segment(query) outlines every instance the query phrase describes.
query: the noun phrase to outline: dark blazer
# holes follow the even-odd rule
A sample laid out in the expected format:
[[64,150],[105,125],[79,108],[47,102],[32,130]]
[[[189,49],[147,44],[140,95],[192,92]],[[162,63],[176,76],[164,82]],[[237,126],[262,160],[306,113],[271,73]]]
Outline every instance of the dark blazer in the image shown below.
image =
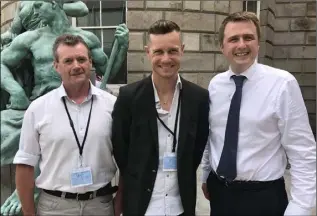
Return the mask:
[[[113,116],[112,137],[114,156],[123,179],[123,212],[124,216],[131,215],[144,215],[147,209],[150,200],[156,177],[158,166],[158,133],[154,92],[151,75],[143,80],[121,87],[114,107]],[[207,90],[181,78],[182,86],[181,108],[179,136],[177,148],[177,166],[179,190],[184,211],[186,216],[194,216],[196,203],[196,171],[201,161],[202,155],[207,141],[209,129],[209,123],[208,119],[209,111],[209,95]]]

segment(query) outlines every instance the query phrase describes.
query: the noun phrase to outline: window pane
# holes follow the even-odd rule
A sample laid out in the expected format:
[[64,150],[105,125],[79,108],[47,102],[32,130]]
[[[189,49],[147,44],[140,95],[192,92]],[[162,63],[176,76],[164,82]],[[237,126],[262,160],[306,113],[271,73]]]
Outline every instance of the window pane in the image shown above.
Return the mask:
[[247,11],[257,13],[257,1],[244,1],[243,4],[243,11]]
[[125,1],[102,1],[102,25],[105,26],[114,26],[123,23],[125,23]]
[[83,17],[78,17],[77,20],[77,25],[78,27],[87,26],[100,26],[100,1],[87,1],[85,2],[89,10],[89,14]]
[[[109,59],[111,54],[113,44],[114,42],[114,37],[115,29],[104,29],[103,32],[103,45],[104,51],[107,55]],[[125,57],[125,61],[124,61],[120,70],[115,77],[110,77],[110,78],[108,82],[110,84],[122,84],[126,83],[127,69],[127,62]]]
[[101,38],[101,29],[83,29],[86,31],[92,32],[93,34],[97,36],[100,42],[102,41]]

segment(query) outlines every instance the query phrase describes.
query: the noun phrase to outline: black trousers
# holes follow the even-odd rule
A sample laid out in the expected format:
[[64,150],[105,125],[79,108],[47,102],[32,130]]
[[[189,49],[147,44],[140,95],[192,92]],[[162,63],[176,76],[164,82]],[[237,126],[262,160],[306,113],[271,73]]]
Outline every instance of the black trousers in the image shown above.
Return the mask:
[[274,181],[266,182],[240,181],[228,183],[221,179],[212,172],[211,172],[207,180],[207,186],[210,198],[210,208],[211,210],[210,215],[214,216],[217,215],[236,215],[269,216],[283,216],[288,204],[287,194],[285,188],[285,183],[283,178]]

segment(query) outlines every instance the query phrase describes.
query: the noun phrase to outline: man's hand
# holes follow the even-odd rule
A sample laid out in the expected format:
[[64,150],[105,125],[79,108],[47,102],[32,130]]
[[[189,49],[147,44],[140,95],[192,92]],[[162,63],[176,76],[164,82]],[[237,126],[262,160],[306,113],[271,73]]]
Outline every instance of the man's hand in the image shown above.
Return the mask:
[[209,200],[210,200],[209,191],[208,193],[207,185],[208,184],[204,183],[202,185],[202,190],[206,199]]
[[118,42],[119,47],[123,47],[121,46],[128,48],[129,38],[129,31],[126,25],[124,24],[120,24],[116,29],[115,33],[115,37],[118,41]]

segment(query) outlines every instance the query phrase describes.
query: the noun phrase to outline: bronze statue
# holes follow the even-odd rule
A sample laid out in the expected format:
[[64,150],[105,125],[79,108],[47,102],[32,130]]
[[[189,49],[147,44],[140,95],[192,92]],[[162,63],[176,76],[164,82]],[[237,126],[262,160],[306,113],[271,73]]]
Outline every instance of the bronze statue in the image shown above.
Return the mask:
[[[36,15],[36,21],[38,28],[34,30],[25,32],[16,36],[12,41],[10,45],[4,48],[1,53],[1,100],[7,102],[4,93],[8,93],[8,105],[1,107],[1,165],[11,164],[14,156],[17,151],[24,112],[28,107],[31,101],[60,86],[61,80],[58,74],[54,69],[52,64],[53,60],[52,47],[55,40],[58,36],[66,33],[71,34],[80,35],[88,45],[91,50],[93,64],[96,69],[96,73],[104,77],[102,86],[107,83],[109,75],[114,76],[119,70],[126,56],[128,45],[128,40],[129,32],[126,26],[122,24],[117,27],[115,34],[115,44],[109,59],[110,65],[108,62],[108,58],[102,49],[98,38],[90,32],[71,26],[64,10],[66,5],[59,2],[37,1],[32,3],[32,12],[30,16]],[[22,211],[16,191],[6,200],[1,209],[1,215],[18,214]],[[35,192],[35,199],[38,195],[38,191]],[[36,175],[40,172],[37,168]],[[23,26],[29,26],[24,23]]]

